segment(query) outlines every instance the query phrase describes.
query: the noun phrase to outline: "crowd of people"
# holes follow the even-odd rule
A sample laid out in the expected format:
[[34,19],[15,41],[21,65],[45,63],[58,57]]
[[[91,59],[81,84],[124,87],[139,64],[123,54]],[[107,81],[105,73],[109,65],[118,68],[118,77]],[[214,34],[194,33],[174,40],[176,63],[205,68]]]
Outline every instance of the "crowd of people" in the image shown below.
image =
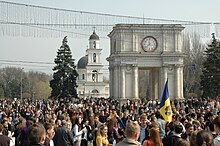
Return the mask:
[[220,108],[219,99],[199,98],[190,98],[182,100],[172,100],[171,103],[173,115],[172,116],[172,122],[169,123],[164,120],[159,111],[160,100],[133,99],[120,101],[116,99],[92,98],[83,99],[74,99],[70,100],[66,99],[54,100],[50,99],[40,100],[25,99],[21,100],[11,99],[0,99],[0,146],[7,146],[11,145],[20,146],[111,146],[109,145],[118,146],[132,145],[143,146],[220,146]]

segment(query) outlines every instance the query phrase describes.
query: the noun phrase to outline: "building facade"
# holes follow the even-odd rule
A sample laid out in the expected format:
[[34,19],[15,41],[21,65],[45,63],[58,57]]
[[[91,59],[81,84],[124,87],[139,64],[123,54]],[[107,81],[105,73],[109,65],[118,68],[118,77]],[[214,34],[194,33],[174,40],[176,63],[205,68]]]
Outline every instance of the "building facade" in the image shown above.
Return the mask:
[[79,75],[78,78],[77,82],[78,86],[77,90],[79,98],[91,97],[95,97],[102,98],[100,97],[108,98],[109,96],[109,84],[108,82],[104,82],[103,69],[103,65],[101,62],[101,53],[102,49],[100,49],[100,40],[98,35],[94,31],[92,35],[89,38],[89,45],[87,49],[86,50],[86,55],[79,59],[78,63],[77,64],[77,71]]
[[132,98],[139,98],[139,90],[141,87],[139,86],[142,81],[143,77],[140,77],[140,71],[148,71],[149,73],[148,77],[149,85],[141,88],[149,88],[150,98],[153,99],[159,99],[161,98],[166,80],[168,79],[168,86],[170,98],[183,98],[183,59],[184,55],[182,47],[182,30],[185,28],[181,25],[175,24],[116,24],[113,29],[108,36],[110,37],[110,56],[106,59],[109,63],[110,85],[110,97],[115,98],[123,99]]

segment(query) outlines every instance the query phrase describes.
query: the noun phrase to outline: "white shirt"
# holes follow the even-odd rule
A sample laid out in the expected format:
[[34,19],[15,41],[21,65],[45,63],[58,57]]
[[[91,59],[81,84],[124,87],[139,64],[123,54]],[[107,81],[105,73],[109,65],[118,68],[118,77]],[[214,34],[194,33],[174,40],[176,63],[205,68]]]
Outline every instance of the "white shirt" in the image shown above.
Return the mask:
[[53,140],[50,140],[50,146],[54,146],[54,144]]
[[216,146],[220,146],[220,135],[218,135],[214,140],[214,145]]
[[79,140],[77,141],[81,141],[83,132],[81,131],[83,130],[79,131],[79,128],[77,124],[75,124],[73,128],[73,131],[75,135],[74,136],[74,141]]
[[145,128],[142,128],[141,126],[140,132],[140,136],[139,141],[141,144],[144,139],[145,137]]

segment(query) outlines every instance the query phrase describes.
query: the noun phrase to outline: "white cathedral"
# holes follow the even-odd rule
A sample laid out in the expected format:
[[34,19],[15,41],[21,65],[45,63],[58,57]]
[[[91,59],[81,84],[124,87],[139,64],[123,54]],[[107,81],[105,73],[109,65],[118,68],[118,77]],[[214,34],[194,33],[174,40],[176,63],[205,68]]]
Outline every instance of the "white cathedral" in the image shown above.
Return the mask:
[[80,98],[92,97],[96,97],[101,98],[101,97],[108,98],[109,96],[109,84],[108,82],[104,82],[103,69],[103,65],[101,62],[101,53],[102,49],[100,49],[100,40],[98,35],[94,31],[92,35],[89,38],[89,46],[86,50],[86,55],[79,59],[78,63],[77,64],[77,71],[79,75],[78,78],[77,82],[78,86],[77,91],[79,99]]

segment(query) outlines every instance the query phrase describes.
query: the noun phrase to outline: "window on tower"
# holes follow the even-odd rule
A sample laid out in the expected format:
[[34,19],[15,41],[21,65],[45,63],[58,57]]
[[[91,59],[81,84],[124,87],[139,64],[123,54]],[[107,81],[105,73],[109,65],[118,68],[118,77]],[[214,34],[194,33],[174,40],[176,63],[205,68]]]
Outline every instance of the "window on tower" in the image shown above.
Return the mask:
[[82,74],[82,78],[84,81],[85,77],[85,74]]
[[94,41],[93,44],[94,49],[96,49],[96,41]]
[[94,53],[93,56],[93,61],[95,64],[96,60],[96,53]]

